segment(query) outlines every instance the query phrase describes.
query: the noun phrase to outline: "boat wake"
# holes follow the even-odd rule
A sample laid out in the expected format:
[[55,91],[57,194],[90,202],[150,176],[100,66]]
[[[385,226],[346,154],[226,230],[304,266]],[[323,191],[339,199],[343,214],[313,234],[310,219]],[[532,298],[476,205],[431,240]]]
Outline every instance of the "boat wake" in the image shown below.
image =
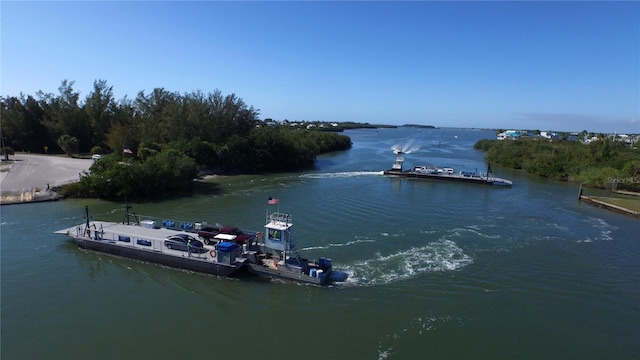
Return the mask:
[[477,226],[471,225],[472,226],[467,226],[463,228],[455,228],[451,230],[451,236],[461,237],[463,238],[470,234],[474,236],[479,238],[492,239],[496,240],[502,238],[502,236],[498,234],[491,235],[481,232],[481,226]]
[[408,324],[402,328],[396,330],[389,334],[382,337],[378,343],[378,360],[383,360],[395,357],[397,351],[405,352],[407,344],[412,344],[416,341],[423,341],[422,338],[428,335],[429,332],[436,331],[441,327],[456,326],[463,326],[463,321],[458,317],[454,317],[446,315],[439,315],[429,312],[423,316],[419,316],[413,319],[410,319]]
[[415,247],[398,253],[387,255],[379,254],[374,258],[346,266],[336,266],[340,270],[346,272],[349,276],[344,285],[367,286],[386,284],[401,280],[409,279],[425,273],[457,270],[473,263],[473,259],[468,255],[452,241],[448,240],[437,241],[421,247]]
[[379,176],[384,173],[381,171],[355,171],[353,172],[338,172],[328,173],[308,174],[304,174],[300,175],[301,178],[316,179],[320,179],[343,178],[353,177],[368,176]]
[[428,313],[428,314],[411,319],[407,325],[384,336],[379,340],[378,349],[378,360],[382,360],[390,358],[394,356],[396,351],[406,351],[406,343],[412,344],[415,341],[421,341],[421,337],[426,336],[428,332],[436,331],[440,327],[445,327],[453,325],[461,326],[463,323],[461,319],[449,316],[445,316]]
[[361,243],[366,243],[375,242],[375,240],[364,239],[362,240],[358,240],[350,241],[346,243],[334,243],[320,246],[306,247],[301,249],[299,249],[303,251],[308,250],[327,249],[335,247],[342,247],[355,245]]
[[613,240],[612,233],[619,228],[612,226],[604,220],[599,218],[591,217],[587,217],[584,221],[592,230],[593,228],[594,235],[588,236],[584,239],[580,239],[576,242],[583,243],[588,243],[596,241],[609,241]]

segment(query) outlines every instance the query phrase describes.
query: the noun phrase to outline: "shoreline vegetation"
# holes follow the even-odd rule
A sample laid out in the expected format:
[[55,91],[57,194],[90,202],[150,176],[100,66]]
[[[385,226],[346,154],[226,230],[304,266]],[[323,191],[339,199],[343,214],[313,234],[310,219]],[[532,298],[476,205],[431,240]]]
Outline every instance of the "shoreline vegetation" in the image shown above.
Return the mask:
[[520,169],[532,174],[556,180],[583,183],[586,187],[636,192],[640,192],[640,150],[607,138],[587,144],[569,140],[553,141],[542,138],[525,138],[516,140],[481,140],[475,143],[474,148],[486,152],[485,159],[490,163],[494,163],[511,169]]
[[[567,140],[551,142],[543,138],[525,138],[516,140],[480,140],[473,147],[486,152],[485,159],[489,162],[510,168],[523,170],[531,174],[562,181],[571,181],[581,184],[578,199],[593,205],[638,217],[640,213],[640,157],[640,151],[623,143],[610,140],[606,138],[586,144]],[[611,191],[612,196],[583,196],[583,186],[595,189],[606,189]]]
[[318,122],[275,123],[270,119],[260,120],[259,111],[234,94],[224,95],[218,90],[208,93],[197,91],[182,94],[157,87],[148,93],[140,91],[135,98],[114,99],[113,88],[103,80],[96,80],[92,91],[82,101],[79,93],[73,89],[74,81],[63,80],[58,95],[40,92],[35,95],[25,95],[2,97],[0,103],[0,116],[2,120],[2,151],[5,158],[17,151],[28,153],[58,154],[63,153],[70,157],[76,154],[88,154],[96,159],[89,171],[83,174],[77,182],[62,187],[59,192],[66,197],[84,197],[108,199],[120,199],[124,197],[147,199],[189,192],[195,187],[194,179],[201,175],[224,174],[250,174],[289,171],[313,167],[317,155],[352,148],[351,138],[338,133],[347,128],[373,126],[368,124],[345,123],[340,126],[326,126]]

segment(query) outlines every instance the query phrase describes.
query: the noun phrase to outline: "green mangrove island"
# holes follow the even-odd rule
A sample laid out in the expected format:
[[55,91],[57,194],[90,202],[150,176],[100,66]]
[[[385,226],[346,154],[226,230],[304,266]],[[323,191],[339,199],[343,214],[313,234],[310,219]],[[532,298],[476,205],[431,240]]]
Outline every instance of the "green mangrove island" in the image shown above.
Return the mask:
[[579,182],[591,187],[640,192],[640,150],[627,144],[604,137],[599,140],[586,144],[569,140],[550,141],[541,137],[525,137],[515,140],[480,140],[473,147],[487,152],[485,157],[488,162],[515,169],[521,169],[529,173],[553,179]]
[[195,184],[193,180],[200,174],[245,174],[288,171],[313,167],[317,154],[348,149],[352,146],[350,138],[337,133],[345,127],[277,125],[275,122],[259,120],[259,110],[247,105],[236,94],[224,95],[218,90],[206,94],[199,91],[182,94],[155,87],[149,94],[141,90],[134,99],[124,98],[118,101],[114,99],[112,87],[102,80],[94,81],[93,89],[84,100],[80,100],[80,93],[73,89],[74,82],[63,80],[58,95],[40,92],[35,95],[3,97],[0,103],[4,155],[19,151],[38,153],[53,153],[64,152],[68,157],[87,153],[96,159],[89,172],[82,175],[80,181],[63,187],[60,192],[63,196],[86,197],[120,200],[126,196],[133,198],[149,198],[191,191]]

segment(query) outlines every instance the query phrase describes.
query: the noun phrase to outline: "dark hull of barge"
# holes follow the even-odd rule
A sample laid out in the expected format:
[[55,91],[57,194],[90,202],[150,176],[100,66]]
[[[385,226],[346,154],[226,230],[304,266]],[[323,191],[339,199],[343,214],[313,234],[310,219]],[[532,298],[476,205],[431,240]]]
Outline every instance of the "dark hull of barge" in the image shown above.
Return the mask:
[[94,251],[131,259],[163,265],[174,268],[188,270],[196,272],[225,277],[233,275],[241,270],[246,270],[242,264],[241,266],[229,265],[208,261],[193,256],[189,257],[186,253],[183,257],[156,251],[118,245],[104,240],[96,240],[81,236],[73,238],[74,242],[81,248],[88,250]]
[[512,182],[504,179],[491,177],[471,176],[466,176],[455,174],[435,174],[421,173],[410,171],[386,170],[382,174],[391,176],[409,178],[413,178],[430,180],[443,181],[457,182],[479,184],[484,185],[507,186],[512,186]]

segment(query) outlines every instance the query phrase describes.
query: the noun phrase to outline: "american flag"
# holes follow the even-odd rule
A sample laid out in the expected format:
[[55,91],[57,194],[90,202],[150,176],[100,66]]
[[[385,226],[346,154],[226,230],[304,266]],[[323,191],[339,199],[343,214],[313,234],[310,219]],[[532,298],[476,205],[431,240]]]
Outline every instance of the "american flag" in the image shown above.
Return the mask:
[[278,198],[270,197],[268,199],[268,204],[271,205],[277,204],[279,203],[279,199]]

